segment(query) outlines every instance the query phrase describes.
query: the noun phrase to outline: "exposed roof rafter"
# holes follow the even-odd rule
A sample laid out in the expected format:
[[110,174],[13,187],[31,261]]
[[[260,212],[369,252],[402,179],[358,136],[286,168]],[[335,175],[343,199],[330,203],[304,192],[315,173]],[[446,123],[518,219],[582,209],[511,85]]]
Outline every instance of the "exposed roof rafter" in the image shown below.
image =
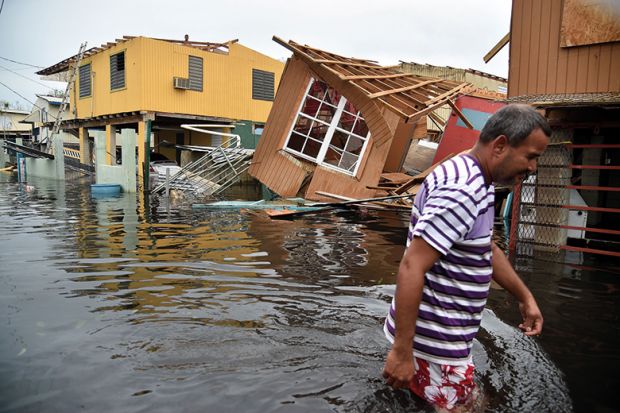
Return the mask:
[[273,40],[289,50],[296,56],[309,64],[317,65],[324,70],[334,74],[341,80],[356,88],[369,99],[376,99],[382,105],[402,118],[408,121],[416,119],[446,104],[471,84],[443,79],[426,77],[400,72],[399,66],[381,66],[375,62],[367,60],[345,57],[297,43],[293,41],[285,41],[275,36]]

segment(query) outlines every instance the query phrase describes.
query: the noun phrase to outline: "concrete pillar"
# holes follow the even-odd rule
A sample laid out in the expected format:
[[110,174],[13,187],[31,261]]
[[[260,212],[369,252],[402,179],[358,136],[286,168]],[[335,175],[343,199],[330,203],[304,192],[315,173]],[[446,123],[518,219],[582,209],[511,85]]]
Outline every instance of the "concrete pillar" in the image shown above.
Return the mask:
[[90,142],[88,138],[88,129],[83,127],[78,129],[79,133],[80,155],[80,163],[88,165],[92,165]]
[[105,136],[105,132],[101,131],[94,131],[90,133],[92,133],[94,137],[95,151],[95,156],[96,160],[95,164],[96,180],[97,183],[102,183],[102,170],[101,166],[105,164],[106,144]]
[[111,125],[105,125],[106,141],[106,165],[116,165],[116,129]]
[[136,192],[136,157],[135,153],[136,141],[136,132],[132,129],[122,129],[121,132],[122,154],[122,165],[121,167],[123,171],[118,181],[122,186],[124,192],[132,193]]
[[4,168],[9,158],[7,153],[5,153],[6,149],[4,149],[4,139],[0,138],[0,168]]
[[55,178],[58,180],[65,180],[65,172],[64,151],[63,153],[65,139],[69,139],[70,138],[66,132],[60,132],[53,141],[54,148],[54,158]]
[[146,156],[145,150],[146,134],[146,121],[138,121],[138,137],[137,141],[138,151],[138,160],[137,164],[139,181],[139,186],[142,186],[144,174],[144,164]]

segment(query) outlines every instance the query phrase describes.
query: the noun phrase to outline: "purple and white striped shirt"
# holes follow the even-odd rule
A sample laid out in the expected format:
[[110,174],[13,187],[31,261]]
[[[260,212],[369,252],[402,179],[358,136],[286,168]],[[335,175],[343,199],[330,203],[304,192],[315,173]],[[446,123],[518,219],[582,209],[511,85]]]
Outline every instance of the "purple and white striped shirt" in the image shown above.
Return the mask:
[[[413,346],[415,357],[441,364],[458,365],[471,363],[471,350],[474,338],[478,331],[492,276],[492,259],[491,240],[494,217],[494,185],[486,185],[482,171],[476,159],[470,155],[464,154],[452,158],[438,166],[425,180],[415,199],[410,222],[407,243],[407,248],[414,236],[419,236],[441,253],[441,257],[425,275],[422,299],[417,319]],[[384,325],[384,332],[389,341],[393,343],[395,331],[395,300],[393,300]]]

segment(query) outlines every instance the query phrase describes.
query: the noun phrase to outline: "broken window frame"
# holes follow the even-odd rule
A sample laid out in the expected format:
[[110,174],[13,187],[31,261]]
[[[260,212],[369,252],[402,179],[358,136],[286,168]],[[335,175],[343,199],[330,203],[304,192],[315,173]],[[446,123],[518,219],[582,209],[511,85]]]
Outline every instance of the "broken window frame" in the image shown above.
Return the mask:
[[[299,157],[310,161],[324,167],[352,176],[357,176],[359,170],[370,139],[371,133],[367,126],[368,132],[365,137],[357,134],[353,133],[354,125],[350,131],[345,130],[338,126],[346,107],[348,100],[334,88],[325,82],[319,79],[311,78],[292,125],[283,148],[287,152]],[[312,123],[317,122],[328,128],[323,137],[320,148],[316,157],[311,156],[300,151],[288,147],[292,136],[301,116]],[[317,100],[319,105],[325,103],[325,97],[330,93],[326,93],[320,102],[314,97],[308,98],[312,85],[317,81],[324,83],[328,89],[333,89],[339,96],[339,100],[336,106],[336,111],[328,124],[325,119],[317,118],[318,113],[313,116],[311,116],[303,112],[304,107],[308,99],[312,99]],[[353,169],[350,167],[347,169],[326,161],[325,158],[330,149],[339,155],[338,163],[340,164],[345,154],[356,156]],[[352,137],[364,141],[358,155],[353,153],[345,151],[351,138]],[[331,144],[336,132],[346,135],[347,140],[341,149]],[[366,122],[360,111],[356,109],[355,114],[355,122],[361,121]],[[305,138],[304,148],[311,136],[295,132]],[[354,114],[347,110],[350,115]]]

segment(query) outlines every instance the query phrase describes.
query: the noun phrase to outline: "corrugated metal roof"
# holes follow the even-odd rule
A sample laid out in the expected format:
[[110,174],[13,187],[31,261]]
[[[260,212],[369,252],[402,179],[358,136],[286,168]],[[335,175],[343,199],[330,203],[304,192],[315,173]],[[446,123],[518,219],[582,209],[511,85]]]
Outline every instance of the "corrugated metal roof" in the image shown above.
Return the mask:
[[[236,43],[238,39],[231,40],[224,43],[190,41],[186,36],[186,40],[178,40],[155,38],[150,39],[180,44],[190,47],[196,48],[204,51],[220,53],[227,53],[230,44]],[[70,64],[77,59],[77,54],[52,65],[35,73],[39,75],[51,75],[68,70]],[[109,42],[98,47],[91,48],[85,51],[83,58],[91,56],[117,45],[118,44],[126,42],[141,36],[123,36],[123,39],[117,39],[113,42]]]
[[46,101],[51,104],[58,104],[62,103],[63,98],[62,97],[58,97],[46,95],[36,95],[37,97],[42,99]]

